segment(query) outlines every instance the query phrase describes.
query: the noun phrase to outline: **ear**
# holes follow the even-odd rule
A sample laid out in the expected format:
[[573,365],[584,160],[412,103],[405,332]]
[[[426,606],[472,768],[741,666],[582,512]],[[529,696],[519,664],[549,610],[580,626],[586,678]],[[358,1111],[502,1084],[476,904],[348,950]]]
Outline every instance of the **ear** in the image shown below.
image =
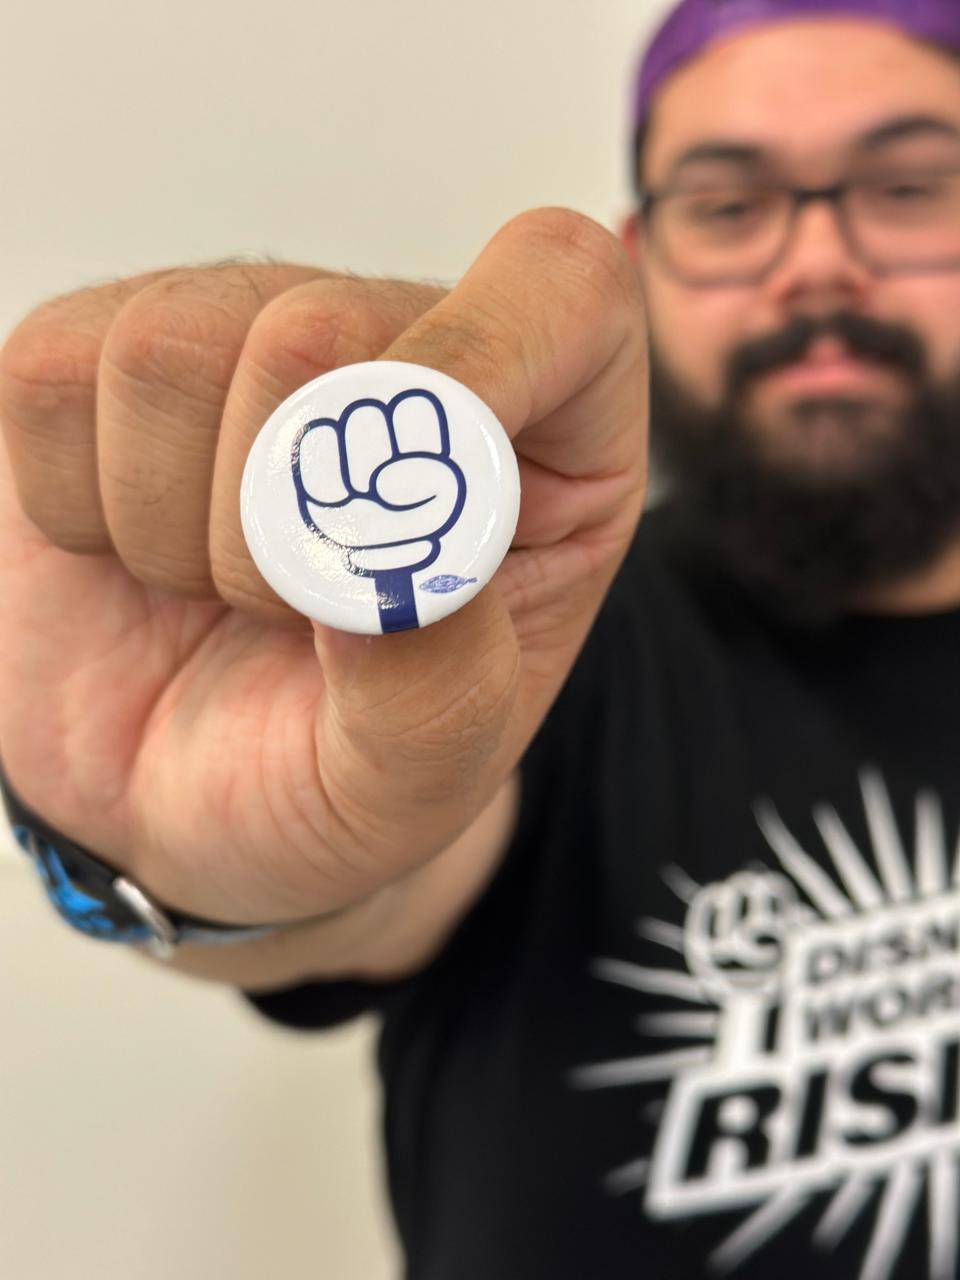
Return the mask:
[[631,259],[638,267],[642,266],[645,258],[645,249],[644,230],[638,212],[632,212],[621,220],[619,231],[619,238]]

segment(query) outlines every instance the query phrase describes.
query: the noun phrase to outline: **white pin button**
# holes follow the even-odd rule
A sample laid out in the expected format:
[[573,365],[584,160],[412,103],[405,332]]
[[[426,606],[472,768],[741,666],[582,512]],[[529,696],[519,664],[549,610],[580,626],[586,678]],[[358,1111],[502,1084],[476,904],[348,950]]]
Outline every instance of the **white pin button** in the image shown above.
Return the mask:
[[243,534],[259,571],[278,595],[300,613],[340,630],[372,634],[426,626],[464,606],[491,579],[510,546],[519,514],[520,484],[515,452],[502,425],[480,398],[449,375],[407,362],[374,361],[345,366],[307,383],[275,409],[258,434],[245,464],[240,497]]

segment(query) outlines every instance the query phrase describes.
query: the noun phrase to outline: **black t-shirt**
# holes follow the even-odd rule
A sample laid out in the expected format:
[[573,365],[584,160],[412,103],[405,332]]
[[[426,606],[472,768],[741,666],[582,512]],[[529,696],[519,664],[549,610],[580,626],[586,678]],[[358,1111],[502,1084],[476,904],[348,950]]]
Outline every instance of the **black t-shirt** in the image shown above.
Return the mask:
[[818,1276],[821,1280],[940,1280],[960,1276],[960,741],[960,609],[917,616],[855,616],[813,633],[771,622],[678,536],[670,505],[648,512],[583,652],[525,759],[519,828],[501,868],[441,953],[420,975],[398,984],[320,983],[250,998],[265,1015],[293,1026],[318,1029],[372,1007],[383,1012],[378,1056],[390,1194],[411,1280],[641,1280]]

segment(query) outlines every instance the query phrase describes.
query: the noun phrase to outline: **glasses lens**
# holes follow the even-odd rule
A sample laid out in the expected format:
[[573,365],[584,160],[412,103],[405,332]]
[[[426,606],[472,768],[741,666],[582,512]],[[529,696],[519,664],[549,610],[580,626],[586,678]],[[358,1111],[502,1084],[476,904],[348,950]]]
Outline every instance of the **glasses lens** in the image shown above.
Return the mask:
[[665,195],[653,208],[651,228],[667,261],[682,275],[693,281],[708,283],[749,279],[761,274],[769,268],[783,249],[789,235],[792,211],[791,197],[788,192],[743,185],[733,185]]
[[946,266],[960,259],[960,172],[913,171],[893,174],[867,182],[862,182],[848,192],[848,213],[850,224],[863,252],[874,262],[887,269]]

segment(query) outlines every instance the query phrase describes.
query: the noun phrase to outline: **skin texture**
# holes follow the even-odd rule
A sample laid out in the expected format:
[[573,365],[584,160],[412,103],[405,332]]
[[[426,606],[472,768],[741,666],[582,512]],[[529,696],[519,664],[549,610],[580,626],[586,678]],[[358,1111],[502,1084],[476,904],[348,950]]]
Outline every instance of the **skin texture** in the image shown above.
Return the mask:
[[[732,35],[709,47],[666,80],[654,103],[645,158],[645,181],[654,191],[665,182],[676,159],[688,148],[709,138],[748,142],[771,152],[778,176],[801,185],[827,186],[846,177],[861,159],[854,148],[859,135],[893,117],[928,113],[960,125],[960,68],[938,52],[920,45],[882,23],[834,19],[769,24]],[[960,374],[960,272],[877,278],[851,254],[827,205],[809,205],[800,217],[790,252],[760,285],[696,289],[674,279],[645,242],[643,229],[634,215],[624,221],[620,236],[641,273],[652,342],[665,367],[702,406],[716,408],[722,399],[725,370],[732,351],[745,342],[777,333],[796,315],[826,316],[840,309],[911,328],[923,342],[932,376],[945,381]],[[867,434],[854,440],[825,414],[817,432],[801,431],[787,409],[796,393],[771,376],[753,383],[743,402],[744,421],[776,462],[822,473],[865,464],[873,441]],[[907,613],[960,604],[960,543],[952,542],[936,559],[900,581],[887,583],[854,601],[863,608]],[[896,429],[907,388],[901,376],[875,369],[867,393],[888,410],[887,429]],[[700,169],[698,173],[723,177],[729,169]]]
[[[545,208],[514,218],[494,237],[455,289],[341,276],[295,264],[177,269],[94,287],[43,304],[18,324],[0,352],[0,597],[4,602],[4,637],[0,652],[0,748],[9,777],[27,804],[175,909],[223,922],[296,921],[375,902],[454,848],[460,886],[475,884],[505,840],[502,797],[520,757],[567,674],[637,525],[646,481],[646,330],[638,277],[615,235],[576,213]],[[515,543],[492,583],[464,608],[425,630],[371,638],[333,632],[290,611],[260,577],[242,539],[238,497],[245,455],[266,418],[291,392],[328,369],[381,356],[435,367],[460,380],[490,405],[515,442],[524,492]],[[274,981],[309,971],[373,970],[412,960],[408,936],[415,909],[369,911],[366,927],[312,957],[272,955]],[[222,980],[263,979],[255,943],[244,968],[221,959]],[[486,834],[472,845],[460,839],[478,821]]]

